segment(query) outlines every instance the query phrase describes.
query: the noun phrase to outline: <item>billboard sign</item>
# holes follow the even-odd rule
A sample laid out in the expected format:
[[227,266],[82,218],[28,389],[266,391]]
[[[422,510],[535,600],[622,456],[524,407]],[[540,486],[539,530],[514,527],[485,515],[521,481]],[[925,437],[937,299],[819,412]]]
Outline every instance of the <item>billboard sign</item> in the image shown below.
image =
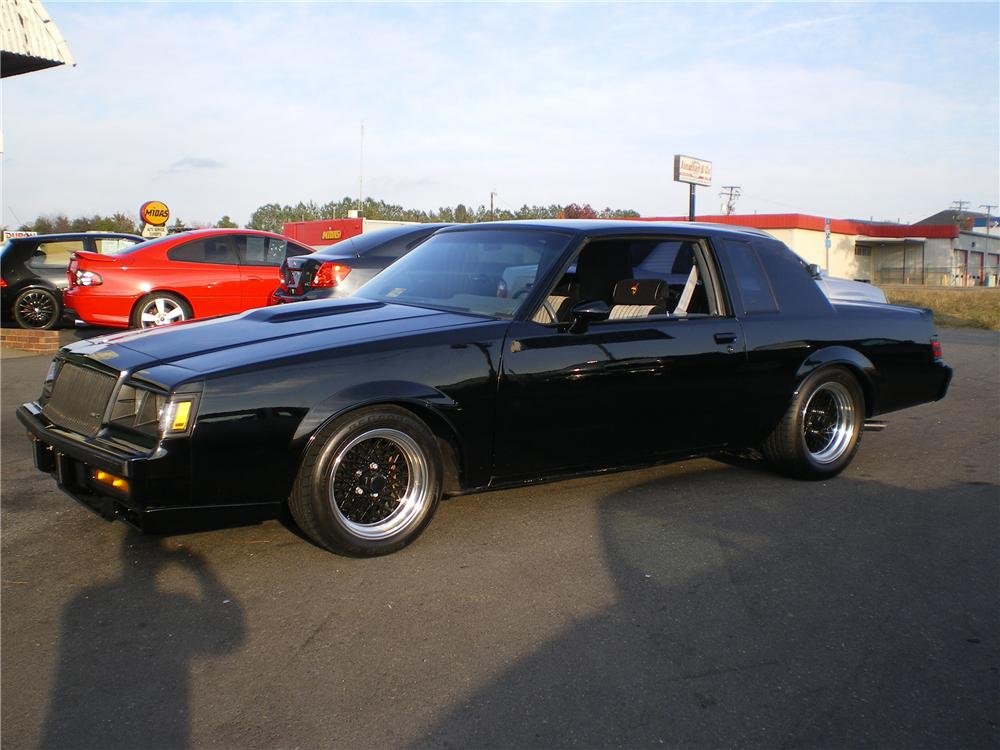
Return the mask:
[[712,162],[683,155],[674,155],[674,180],[695,185],[710,186],[712,178]]

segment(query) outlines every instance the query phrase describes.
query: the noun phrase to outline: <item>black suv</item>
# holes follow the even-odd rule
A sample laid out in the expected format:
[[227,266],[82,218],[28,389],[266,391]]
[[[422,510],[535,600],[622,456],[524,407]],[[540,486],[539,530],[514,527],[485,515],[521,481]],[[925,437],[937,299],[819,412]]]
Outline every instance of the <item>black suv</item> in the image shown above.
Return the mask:
[[59,323],[63,310],[62,291],[67,287],[67,269],[72,253],[83,250],[100,253],[113,251],[145,240],[141,236],[110,232],[83,232],[29,236],[7,239],[0,247],[0,268],[2,272],[0,283],[0,311],[4,319],[12,319],[23,328],[48,329]]

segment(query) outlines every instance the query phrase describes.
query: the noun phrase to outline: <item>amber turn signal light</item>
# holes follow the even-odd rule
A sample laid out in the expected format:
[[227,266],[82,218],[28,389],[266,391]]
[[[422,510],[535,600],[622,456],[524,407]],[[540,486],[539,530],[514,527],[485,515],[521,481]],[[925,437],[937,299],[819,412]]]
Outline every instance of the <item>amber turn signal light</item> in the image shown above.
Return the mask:
[[93,474],[93,478],[98,482],[109,486],[123,492],[127,492],[129,488],[128,481],[122,478],[106,472],[102,470],[96,470]]

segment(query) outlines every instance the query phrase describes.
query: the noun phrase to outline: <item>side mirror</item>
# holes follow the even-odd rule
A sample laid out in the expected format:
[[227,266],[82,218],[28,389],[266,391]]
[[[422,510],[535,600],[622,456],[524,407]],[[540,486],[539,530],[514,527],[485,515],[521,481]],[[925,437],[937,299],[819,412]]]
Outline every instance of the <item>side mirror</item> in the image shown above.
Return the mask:
[[569,333],[582,333],[586,331],[589,323],[608,319],[610,315],[610,309],[604,301],[600,300],[592,300],[580,303],[573,307],[571,311],[571,315],[572,323],[569,328]]
[[819,279],[822,275],[822,271],[821,267],[817,264],[813,263],[814,264],[808,264],[807,269],[811,276],[815,279]]
[[571,311],[573,320],[594,321],[606,320],[610,315],[610,308],[603,300],[593,300],[580,303],[573,307]]

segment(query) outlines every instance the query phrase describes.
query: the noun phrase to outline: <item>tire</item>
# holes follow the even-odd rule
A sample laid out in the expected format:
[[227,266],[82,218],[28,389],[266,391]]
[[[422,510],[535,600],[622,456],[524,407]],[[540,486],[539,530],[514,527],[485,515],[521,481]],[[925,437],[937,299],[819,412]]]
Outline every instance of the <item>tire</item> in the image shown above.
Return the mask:
[[783,473],[800,478],[816,480],[829,478],[838,474],[848,466],[859,448],[865,417],[864,394],[856,378],[848,371],[839,367],[826,367],[807,376],[798,389],[786,413],[762,446],[763,453],[773,466]]
[[60,320],[62,313],[62,303],[56,293],[48,289],[36,287],[24,290],[18,294],[12,307],[12,312],[16,323],[22,328],[42,330],[53,328]]
[[332,551],[358,556],[377,556],[397,551],[414,540],[431,520],[441,495],[442,460],[436,439],[423,422],[406,410],[391,405],[360,409],[335,421],[312,440],[306,451],[288,503],[291,515],[301,530],[317,544]]
[[154,292],[140,299],[133,310],[130,321],[132,328],[150,328],[190,319],[193,315],[189,304],[179,296],[169,292]]

